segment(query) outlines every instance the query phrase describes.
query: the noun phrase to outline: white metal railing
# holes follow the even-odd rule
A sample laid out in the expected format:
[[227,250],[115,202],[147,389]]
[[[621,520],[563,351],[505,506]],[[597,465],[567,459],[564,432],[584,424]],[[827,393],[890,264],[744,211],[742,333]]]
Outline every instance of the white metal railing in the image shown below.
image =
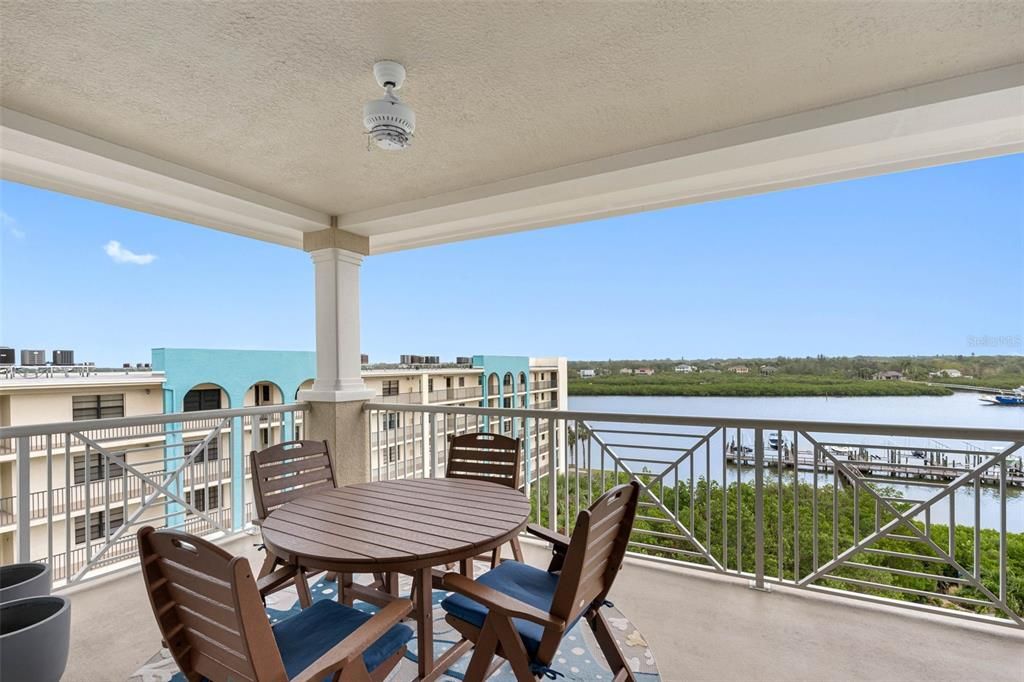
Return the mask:
[[[524,491],[531,499],[534,521],[569,534],[577,513],[614,484],[636,480],[643,490],[629,549],[638,556],[744,579],[757,588],[781,585],[1016,627],[1024,629],[1024,527],[1018,491],[1024,487],[1024,430],[668,416],[446,406],[397,406],[372,402],[365,407],[371,434],[371,474],[374,479],[444,476],[447,439],[455,434],[488,430],[524,438]],[[373,437],[376,424],[391,420],[402,425]],[[546,456],[553,442],[555,457]]]
[[481,386],[476,385],[472,386],[443,388],[435,390],[428,394],[428,399],[430,403],[472,399],[482,397],[483,391]]
[[144,525],[184,529],[192,533],[228,535],[242,530],[251,520],[251,488],[247,482],[249,452],[302,434],[306,403],[277,405],[0,428],[0,443],[16,454],[15,467],[16,493],[0,500],[0,525],[15,525],[17,561],[47,561],[59,585],[75,584],[102,569],[127,563],[135,557],[135,532]]

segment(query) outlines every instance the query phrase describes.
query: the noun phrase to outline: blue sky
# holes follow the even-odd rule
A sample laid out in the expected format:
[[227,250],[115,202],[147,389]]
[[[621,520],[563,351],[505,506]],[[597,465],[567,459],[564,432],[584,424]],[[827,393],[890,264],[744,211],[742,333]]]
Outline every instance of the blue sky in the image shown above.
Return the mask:
[[[560,354],[576,359],[881,354],[1020,353],[1024,326],[1024,154],[667,210],[367,258],[362,273],[362,346],[374,361],[397,360],[398,354]],[[306,253],[17,184],[0,182],[0,346],[76,349],[76,359],[106,364],[148,360],[151,347],[314,348],[312,266]]]

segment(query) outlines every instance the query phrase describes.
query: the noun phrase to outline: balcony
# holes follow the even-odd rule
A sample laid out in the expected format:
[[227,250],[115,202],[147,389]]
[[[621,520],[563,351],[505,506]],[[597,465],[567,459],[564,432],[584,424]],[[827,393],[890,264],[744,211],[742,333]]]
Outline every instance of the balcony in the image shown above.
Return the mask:
[[481,386],[477,385],[473,386],[445,388],[433,391],[428,396],[430,403],[450,402],[476,399],[482,397],[483,392]]
[[[536,522],[568,532],[576,512],[617,481],[638,480],[644,491],[627,561],[612,598],[650,642],[665,679],[738,679],[791,677],[795,666],[809,678],[872,679],[947,677],[995,680],[1016,678],[1022,644],[1019,541],[1003,516],[996,526],[969,522],[976,518],[957,497],[965,492],[1003,499],[1020,483],[1018,454],[1024,435],[1019,431],[708,419],[431,405],[369,404],[365,408],[373,479],[444,476],[446,442],[454,434],[508,428],[524,440],[524,486]],[[250,492],[243,490],[241,519],[231,512],[234,498],[209,511],[186,506],[164,479],[170,474],[202,484],[203,466],[215,466],[230,476],[244,449],[210,462],[173,463],[199,454],[199,445],[183,455],[174,443],[162,449],[168,465],[142,476],[128,468],[124,480],[132,494],[154,487],[161,511],[178,502],[166,520],[141,515],[86,546],[63,548],[57,533],[27,543],[31,558],[51,562],[58,589],[67,589],[75,601],[72,679],[95,679],[94,648],[99,641],[120,641],[116,655],[101,663],[124,680],[158,649],[158,639],[135,566],[134,529],[145,523],[177,527],[223,542],[231,551],[262,559],[253,551]],[[29,432],[93,442],[89,434],[134,426],[168,429],[182,414],[87,423],[6,429],[0,433],[24,444]],[[208,440],[233,419],[296,418],[308,408],[299,404],[207,412]],[[56,515],[59,487],[33,494],[27,508],[29,521]],[[19,549],[30,524],[18,521],[19,499],[4,499],[0,507],[17,526]],[[891,488],[909,476],[931,492],[914,500]],[[107,504],[102,495],[70,498],[87,513]],[[544,547],[528,544],[531,561],[543,563]],[[397,418],[402,428],[380,429],[386,418]],[[914,656],[906,656],[907,642],[913,642]],[[388,446],[401,444],[392,459]]]
[[[685,679],[702,681],[811,679],[820,680],[913,680],[946,679],[1010,682],[1020,680],[1020,653],[1024,638],[1019,632],[977,624],[955,623],[935,615],[905,612],[781,587],[771,593],[756,591],[723,578],[629,556],[610,596],[618,608],[630,617],[651,646],[665,682]],[[96,680],[125,680],[159,649],[160,637],[137,569],[69,590],[72,601],[72,650],[65,682],[92,682]],[[249,536],[225,542],[227,551],[247,556],[254,566],[263,560]],[[546,548],[523,539],[527,562],[542,566],[547,560]],[[104,656],[95,655],[103,647]]]
[[422,402],[422,394],[418,392],[408,392],[406,393],[394,394],[390,395],[378,396],[378,400],[382,402],[401,404],[417,404]]

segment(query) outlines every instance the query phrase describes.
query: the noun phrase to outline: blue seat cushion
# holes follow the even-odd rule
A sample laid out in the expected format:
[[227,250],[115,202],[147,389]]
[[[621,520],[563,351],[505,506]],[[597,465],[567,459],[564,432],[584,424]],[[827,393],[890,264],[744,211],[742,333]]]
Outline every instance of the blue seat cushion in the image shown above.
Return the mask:
[[[340,604],[335,601],[324,599],[273,626],[272,630],[288,677],[294,677],[371,618],[370,614]],[[362,654],[367,670],[372,671],[402,648],[413,636],[413,630],[404,624],[395,624]],[[184,676],[180,672],[172,678],[172,682],[184,681]],[[331,675],[324,677],[324,682],[330,682]]]
[[[537,608],[546,613],[550,611],[559,577],[546,571],[515,561],[508,560],[503,562],[477,579],[477,582]],[[441,606],[449,615],[481,628],[488,613],[487,607],[463,595],[454,593],[441,602]],[[541,625],[519,619],[513,619],[514,626],[520,635],[529,655],[534,658],[539,647],[544,629]]]
[[[371,618],[371,614],[343,605],[331,600],[320,600],[297,614],[274,625],[272,629],[288,676],[294,677],[334,646]],[[413,630],[405,624],[395,624],[362,654],[367,670],[372,671],[402,648],[413,636]],[[331,679],[327,676],[325,682]]]

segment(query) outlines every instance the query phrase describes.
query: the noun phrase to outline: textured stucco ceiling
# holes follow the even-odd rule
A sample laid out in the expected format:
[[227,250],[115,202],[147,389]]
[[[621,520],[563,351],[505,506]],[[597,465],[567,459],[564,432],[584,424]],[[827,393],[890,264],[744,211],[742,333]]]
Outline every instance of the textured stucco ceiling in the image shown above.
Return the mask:
[[[1024,2],[819,1],[803,2],[312,2],[63,2],[0,2],[0,96],[3,106],[326,213],[343,214],[426,197],[1007,64],[1024,60]],[[360,119],[363,101],[380,96],[370,66],[381,57],[403,61],[410,76],[400,95],[418,114],[415,146],[402,153],[367,152]]]

